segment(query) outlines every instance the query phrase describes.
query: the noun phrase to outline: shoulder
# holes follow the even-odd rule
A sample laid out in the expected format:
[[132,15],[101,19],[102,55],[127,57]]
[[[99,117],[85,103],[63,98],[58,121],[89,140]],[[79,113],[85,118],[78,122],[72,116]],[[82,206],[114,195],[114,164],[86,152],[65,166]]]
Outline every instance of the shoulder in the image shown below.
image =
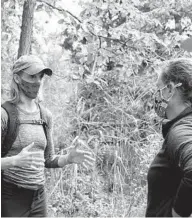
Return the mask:
[[192,137],[189,136],[192,136],[192,115],[191,115],[189,116],[188,116],[175,123],[175,124],[171,129],[169,133],[168,138],[173,139],[178,139],[184,137],[190,138],[192,141]]
[[191,115],[182,119],[175,124],[171,129],[168,135],[167,141],[169,149],[174,150],[178,150],[183,148],[189,144],[192,149],[192,117]]
[[41,104],[39,104],[40,109],[42,116],[43,120],[44,118],[50,128],[52,125],[52,114],[50,110],[48,108]]

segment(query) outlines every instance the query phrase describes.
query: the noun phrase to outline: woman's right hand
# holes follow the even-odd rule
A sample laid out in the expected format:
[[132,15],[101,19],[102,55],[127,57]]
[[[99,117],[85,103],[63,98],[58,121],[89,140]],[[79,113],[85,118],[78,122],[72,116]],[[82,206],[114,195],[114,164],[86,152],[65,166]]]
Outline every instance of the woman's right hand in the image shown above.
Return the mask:
[[33,142],[26,147],[22,149],[22,150],[18,155],[14,156],[14,161],[13,165],[15,166],[24,167],[33,167],[37,168],[45,165],[43,160],[44,160],[41,153],[38,151],[30,151],[30,149],[32,149],[34,145],[34,142]]

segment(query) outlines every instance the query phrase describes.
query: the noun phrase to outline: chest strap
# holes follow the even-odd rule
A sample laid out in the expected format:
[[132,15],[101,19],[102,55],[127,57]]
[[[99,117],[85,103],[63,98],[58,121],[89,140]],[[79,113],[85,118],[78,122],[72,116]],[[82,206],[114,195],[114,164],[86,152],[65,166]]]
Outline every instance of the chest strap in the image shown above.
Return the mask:
[[39,119],[37,120],[18,120],[18,123],[21,124],[28,124],[41,125],[46,125],[46,123],[43,119]]

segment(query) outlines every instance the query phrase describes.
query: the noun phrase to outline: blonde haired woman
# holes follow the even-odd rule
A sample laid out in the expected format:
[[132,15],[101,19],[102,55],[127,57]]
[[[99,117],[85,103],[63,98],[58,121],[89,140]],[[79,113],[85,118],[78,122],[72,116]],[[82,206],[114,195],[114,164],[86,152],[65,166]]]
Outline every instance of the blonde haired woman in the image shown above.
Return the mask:
[[[1,112],[1,121],[2,151],[1,166],[2,174],[2,195],[1,208],[3,217],[18,217],[22,216],[27,217],[43,217],[47,216],[46,197],[44,187],[45,182],[44,167],[51,168],[61,168],[68,164],[73,163],[81,164],[87,167],[93,166],[94,160],[89,152],[81,151],[74,148],[66,155],[60,155],[56,156],[54,153],[54,147],[52,137],[52,116],[50,111],[41,106],[38,102],[38,95],[40,88],[42,85],[42,80],[45,74],[52,76],[52,70],[44,66],[43,62],[37,57],[33,55],[26,55],[19,58],[15,63],[13,67],[13,79],[11,87],[12,100],[7,103],[10,107],[15,107],[16,109],[19,122],[17,135],[13,143],[8,150],[4,150],[8,144],[6,140],[10,141],[6,137],[11,127],[9,123],[9,115],[5,108],[2,107]],[[46,128],[42,125],[45,123]],[[42,120],[42,114],[44,119],[46,120]]]

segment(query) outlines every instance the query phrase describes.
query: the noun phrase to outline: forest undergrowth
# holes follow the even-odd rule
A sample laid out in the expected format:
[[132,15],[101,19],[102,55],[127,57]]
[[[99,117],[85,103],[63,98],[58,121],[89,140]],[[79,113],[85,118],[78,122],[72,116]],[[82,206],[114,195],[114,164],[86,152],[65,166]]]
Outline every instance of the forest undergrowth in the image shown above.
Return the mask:
[[[191,1],[185,0],[170,1],[164,0],[133,0],[118,1],[109,0],[105,1],[99,0],[77,1],[81,8],[81,12],[78,16],[63,8],[63,0],[47,0],[45,1],[37,1],[34,16],[32,44],[30,52],[41,57],[47,66],[54,70],[51,78],[45,77],[42,89],[44,98],[43,103],[52,113],[54,122],[53,135],[56,154],[65,154],[74,140],[78,137],[80,144],[79,148],[90,151],[96,159],[95,167],[87,170],[74,164],[68,165],[62,169],[46,169],[46,188],[49,217],[141,217],[145,216],[147,196],[147,173],[151,162],[160,149],[162,141],[161,130],[161,122],[153,110],[153,95],[156,89],[156,84],[159,66],[167,60],[182,57],[191,57],[191,53],[184,51],[181,47],[181,42],[192,35],[192,13],[190,9],[192,5]],[[12,77],[11,67],[17,57],[23,5],[23,1],[2,1],[2,64],[1,87],[2,103],[10,97],[10,84]]]
[[157,118],[152,108],[152,93],[146,85],[151,83],[151,77],[149,72],[147,82],[143,83],[143,79],[135,78],[131,75],[129,82],[123,83],[117,79],[115,73],[107,77],[105,72],[105,81],[108,83],[101,86],[94,82],[88,83],[84,80],[77,83],[74,93],[70,98],[69,103],[64,108],[60,109],[59,115],[55,121],[56,127],[62,134],[57,142],[57,154],[65,153],[75,137],[79,137],[80,141],[80,148],[90,151],[97,160],[93,169],[85,170],[81,166],[73,165],[66,166],[64,169],[57,169],[47,170],[46,174],[49,211],[50,216],[91,217],[122,217],[145,216],[146,203],[147,197],[147,172],[150,164],[160,147],[161,140],[160,127],[160,122]]
[[[55,169],[46,172],[46,176],[47,180],[46,187],[48,195],[48,206],[49,216],[56,217],[62,216],[67,217],[120,217],[144,217],[146,208],[147,192],[146,176],[149,165],[159,148],[158,143],[159,136],[157,134],[150,138],[156,143],[150,143],[143,148],[138,150],[136,155],[139,157],[135,157],[139,162],[131,164],[130,168],[122,164],[122,159],[118,160],[122,165],[119,167],[117,159],[113,162],[103,163],[103,169],[96,166],[92,169],[88,171],[82,168],[81,166],[71,165],[59,170]],[[131,162],[135,161],[133,156],[129,160]],[[110,159],[110,155],[107,157],[102,157]],[[128,171],[122,173],[121,171]]]

